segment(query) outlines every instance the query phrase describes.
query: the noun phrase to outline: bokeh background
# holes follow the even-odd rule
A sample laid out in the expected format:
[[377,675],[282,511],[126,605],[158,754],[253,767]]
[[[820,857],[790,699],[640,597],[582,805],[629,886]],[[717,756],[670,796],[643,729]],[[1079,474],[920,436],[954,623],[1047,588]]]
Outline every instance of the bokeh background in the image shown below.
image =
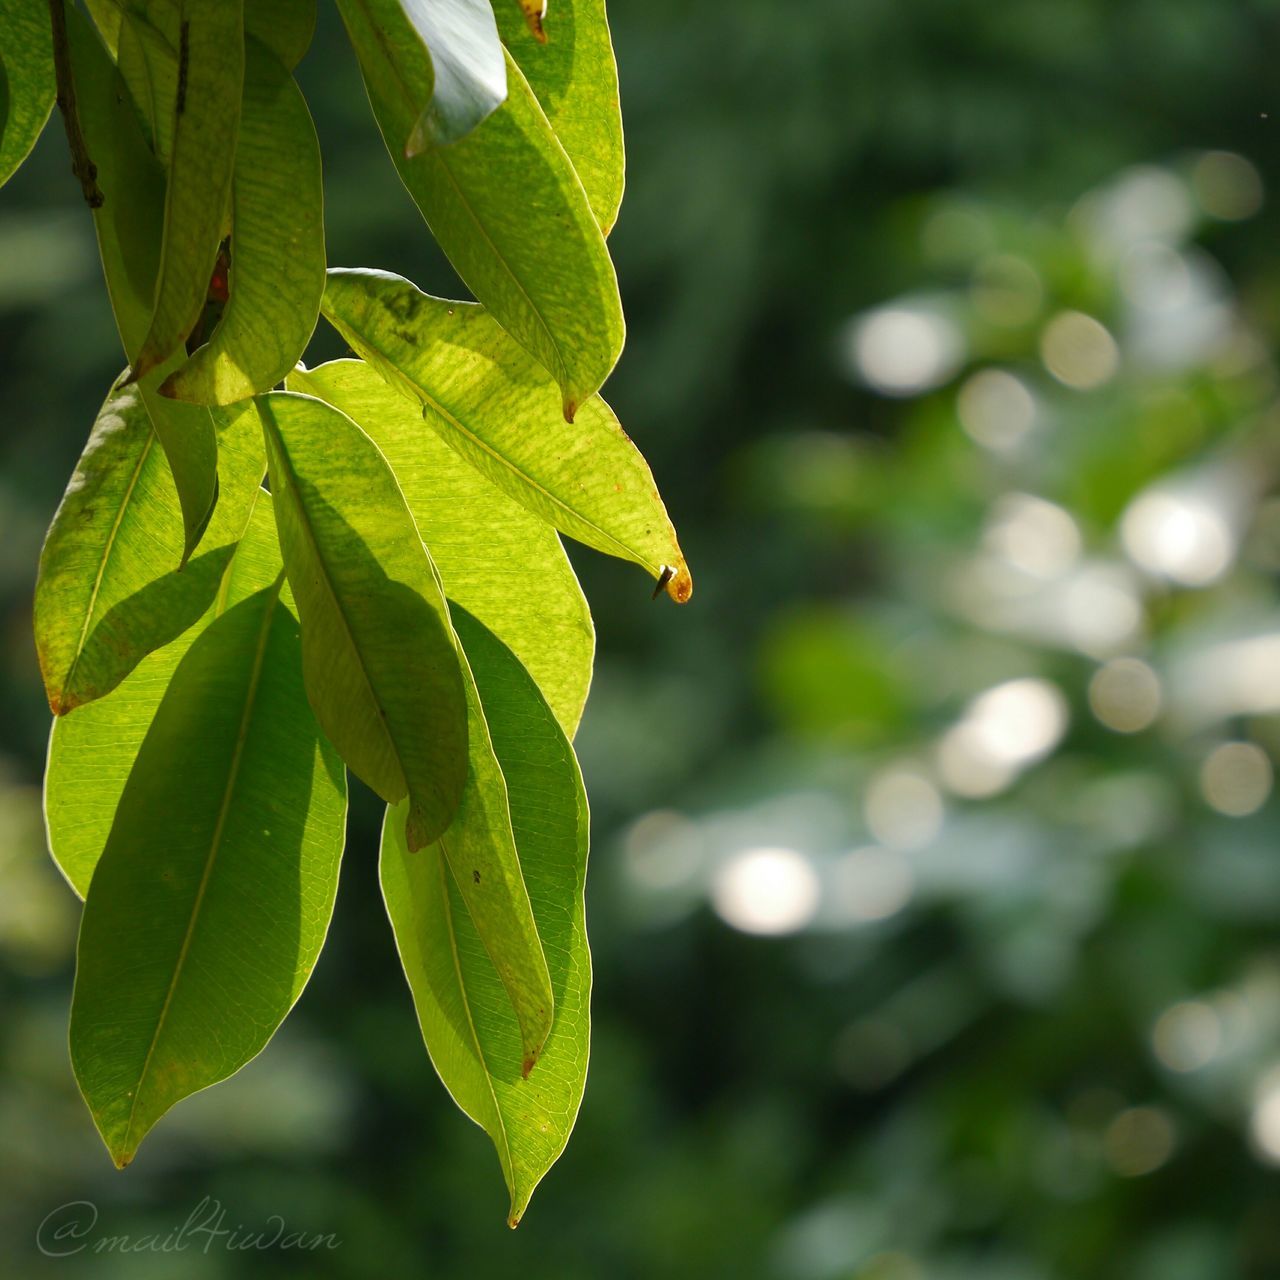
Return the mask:
[[[121,356],[57,122],[0,204],[0,1275],[133,1276],[758,1277],[791,1280],[1251,1280],[1280,1274],[1280,802],[1271,793],[1280,737],[1280,250],[1280,4],[1273,0],[701,0],[613,0],[629,149],[629,192],[614,239],[631,336],[607,395],[653,464],[698,581],[688,609],[657,603],[632,567],[573,552],[599,625],[600,663],[579,746],[595,814],[588,906],[596,966],[593,1065],[577,1133],[512,1234],[494,1153],[433,1079],[383,917],[375,875],[377,804],[358,788],[335,928],[312,984],[282,1034],[235,1080],[176,1108],[125,1175],[114,1173],[74,1089],[64,1042],[78,908],[45,856],[38,790],[48,727],[29,628],[39,542]],[[323,5],[321,32],[300,72],[326,148],[330,261],[396,269],[437,293],[458,289],[389,167],[334,15]],[[280,1214],[292,1229],[339,1237],[335,1251],[40,1256],[36,1226],[66,1201],[93,1200],[107,1235],[174,1231],[207,1195],[249,1231]]]

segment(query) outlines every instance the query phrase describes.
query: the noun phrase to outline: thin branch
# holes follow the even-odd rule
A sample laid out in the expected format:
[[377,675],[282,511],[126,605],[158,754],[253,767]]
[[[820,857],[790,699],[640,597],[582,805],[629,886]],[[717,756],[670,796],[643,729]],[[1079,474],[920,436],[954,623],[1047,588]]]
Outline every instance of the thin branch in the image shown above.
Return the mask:
[[105,198],[96,182],[97,170],[90,158],[78,118],[75,91],[70,61],[65,8],[65,0],[48,0],[52,29],[57,102],[63,118],[72,158],[72,171],[80,182],[85,201],[91,209],[101,208]]

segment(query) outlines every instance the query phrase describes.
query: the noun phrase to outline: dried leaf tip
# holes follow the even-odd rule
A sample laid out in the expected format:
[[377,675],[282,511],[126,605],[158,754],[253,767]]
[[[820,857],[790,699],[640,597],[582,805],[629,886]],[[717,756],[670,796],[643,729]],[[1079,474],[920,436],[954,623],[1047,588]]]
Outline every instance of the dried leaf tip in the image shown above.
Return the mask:
[[544,0],[520,0],[521,9],[530,32],[539,43],[546,44],[547,38],[544,26],[547,10],[547,5]]
[[673,602],[680,604],[687,603],[691,597],[693,588],[692,578],[687,566],[683,564],[677,566],[662,566],[652,597],[655,601],[664,589]]

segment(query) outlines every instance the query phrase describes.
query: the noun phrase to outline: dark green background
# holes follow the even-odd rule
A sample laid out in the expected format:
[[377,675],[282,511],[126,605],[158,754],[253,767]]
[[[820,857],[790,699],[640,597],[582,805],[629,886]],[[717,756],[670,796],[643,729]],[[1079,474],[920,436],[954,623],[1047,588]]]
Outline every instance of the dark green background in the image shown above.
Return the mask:
[[[431,1075],[375,885],[377,804],[358,787],[336,922],[314,980],[282,1034],[238,1079],[176,1108],[125,1174],[114,1173],[75,1091],[65,1049],[76,904],[45,859],[37,793],[48,726],[29,630],[39,542],[121,356],[57,122],[0,204],[0,1274],[121,1276],[784,1277],[788,1280],[1203,1280],[1280,1276],[1280,1092],[1280,808],[1232,819],[1205,803],[1200,768],[1224,740],[1280,747],[1280,668],[1242,667],[1231,641],[1280,633],[1277,374],[1271,354],[1280,320],[1277,204],[1218,218],[1203,151],[1245,156],[1267,192],[1280,190],[1279,5],[1271,0],[703,0],[614,0],[630,170],[627,198],[613,240],[631,332],[607,396],[653,465],[697,580],[689,608],[654,603],[634,568],[574,551],[599,626],[599,668],[579,747],[595,814],[588,908],[596,965],[592,1072],[577,1132],[513,1235],[494,1154]],[[440,294],[458,289],[390,169],[334,15],[323,5],[322,29],[300,72],[325,146],[330,262],[395,269]],[[936,788],[935,744],[982,690],[1026,676],[1054,683],[1070,711],[1063,741],[992,798],[970,801]],[[1070,513],[1081,544],[1077,562],[1125,584],[1138,618],[1133,636],[1086,655],[1076,641],[1099,605],[1060,576],[1040,583],[1052,620],[1033,638],[1011,632],[992,601],[1016,587],[1025,526],[996,531],[1010,493],[1035,495]],[[1171,478],[1213,489],[1231,535],[1230,568],[1203,588],[1165,583],[1128,566],[1118,524],[1136,495]],[[291,1229],[341,1238],[333,1252],[99,1253],[48,1261],[36,1249],[37,1224],[66,1201],[94,1201],[100,1220],[86,1239],[175,1231],[207,1196],[250,1232],[280,1214]],[[880,397],[849,374],[849,318],[900,297],[941,310],[961,346],[952,375],[920,396]],[[708,885],[752,846],[783,846],[812,861],[828,886],[815,926],[780,940],[735,931],[708,906]],[[907,768],[944,812],[927,845],[882,856],[912,895],[877,923],[856,875],[845,900],[828,888],[845,851],[872,844],[864,809],[875,779]],[[1041,408],[1021,448],[993,452],[961,430],[956,393],[985,365],[1016,373]],[[1071,390],[1044,370],[1040,336],[1064,309],[1093,315],[1119,340],[1119,372],[1098,390]],[[1092,713],[1086,692],[1102,657],[1140,656],[1163,682],[1164,712],[1140,734],[1111,733]],[[1143,262],[1199,282],[1196,307],[1134,311]],[[323,333],[313,358],[341,352]],[[1163,363],[1142,345],[1159,331]]]

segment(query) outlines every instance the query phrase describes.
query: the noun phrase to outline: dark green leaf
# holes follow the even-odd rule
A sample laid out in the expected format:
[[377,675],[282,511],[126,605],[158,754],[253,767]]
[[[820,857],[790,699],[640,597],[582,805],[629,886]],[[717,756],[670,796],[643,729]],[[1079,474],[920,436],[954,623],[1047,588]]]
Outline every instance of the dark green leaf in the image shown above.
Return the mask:
[[[68,31],[82,127],[104,199],[93,215],[110,298],[127,357],[133,362],[148,329],[164,222],[164,177],[140,132],[123,81],[91,29],[75,9],[68,11]],[[163,367],[141,383],[143,402],[169,459],[181,503],[184,529],[183,561],[192,554],[207,526],[218,494],[215,422],[206,409],[175,404],[157,396],[154,387],[167,370]]]
[[50,18],[47,0],[0,0],[0,182],[2,186],[26,158],[48,119],[55,98],[55,87]]
[[320,734],[304,693],[298,625],[271,586],[237,605],[211,624],[182,659],[138,753],[88,892],[79,940],[70,1032],[71,1054],[77,1080],[115,1163],[126,1166],[150,1128],[174,1103],[238,1070],[264,1047],[301,992],[319,955],[331,916],[344,837],[345,781],[341,765]]

